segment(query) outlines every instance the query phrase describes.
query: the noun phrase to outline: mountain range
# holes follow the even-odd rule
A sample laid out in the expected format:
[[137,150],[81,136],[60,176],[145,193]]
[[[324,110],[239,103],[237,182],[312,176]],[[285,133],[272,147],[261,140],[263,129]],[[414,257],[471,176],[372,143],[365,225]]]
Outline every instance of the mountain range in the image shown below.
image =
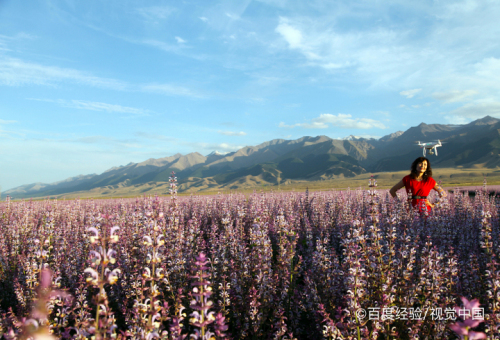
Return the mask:
[[156,159],[152,158],[140,163],[130,163],[124,166],[114,167],[100,174],[82,175],[51,184],[36,183],[17,187],[4,192],[2,196],[9,195],[14,198],[41,197],[92,191],[103,195],[119,188],[126,191],[143,193],[163,191],[168,194],[168,181],[172,171],[177,173],[179,192],[225,189],[238,189],[269,185],[285,184],[293,180],[301,180],[312,181],[351,177],[368,172],[377,172],[407,170],[414,159],[423,153],[415,142],[419,141],[426,142],[440,140],[445,144],[438,151],[440,156],[431,158],[433,167],[478,167],[495,168],[500,166],[500,120],[487,116],[467,124],[461,125],[426,124],[422,123],[405,131],[394,132],[379,139],[370,139],[352,136],[344,139],[333,139],[326,136],[305,137],[295,140],[276,139],[254,146],[248,146],[227,154],[213,152],[206,156],[196,152],[185,155],[180,154]]

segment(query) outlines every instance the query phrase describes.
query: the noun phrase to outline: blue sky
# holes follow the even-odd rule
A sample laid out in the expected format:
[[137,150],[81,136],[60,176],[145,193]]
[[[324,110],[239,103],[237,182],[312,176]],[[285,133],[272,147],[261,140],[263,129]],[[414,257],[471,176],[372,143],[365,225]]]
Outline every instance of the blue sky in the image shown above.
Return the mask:
[[326,135],[333,138],[342,138],[350,135],[378,137],[422,123],[466,123],[486,115],[500,117],[500,1],[405,1],[258,0],[198,1],[60,0],[30,1],[0,0],[0,185],[3,190],[34,182],[49,183],[81,174],[100,173],[113,166],[195,151],[205,155],[215,150],[225,152],[277,138],[294,139],[304,136]]

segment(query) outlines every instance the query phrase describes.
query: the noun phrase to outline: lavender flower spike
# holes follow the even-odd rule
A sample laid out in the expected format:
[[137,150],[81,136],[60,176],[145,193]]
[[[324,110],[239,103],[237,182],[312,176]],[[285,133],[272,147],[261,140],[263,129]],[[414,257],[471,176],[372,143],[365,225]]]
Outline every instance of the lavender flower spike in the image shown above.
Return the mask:
[[461,297],[464,306],[462,308],[455,306],[454,308],[457,313],[459,317],[463,318],[463,322],[459,321],[449,326],[461,339],[469,340],[476,339],[486,339],[486,334],[482,332],[474,332],[469,329],[477,327],[481,323],[485,321],[481,314],[477,313],[481,310],[479,301],[476,299],[470,301],[464,297]]

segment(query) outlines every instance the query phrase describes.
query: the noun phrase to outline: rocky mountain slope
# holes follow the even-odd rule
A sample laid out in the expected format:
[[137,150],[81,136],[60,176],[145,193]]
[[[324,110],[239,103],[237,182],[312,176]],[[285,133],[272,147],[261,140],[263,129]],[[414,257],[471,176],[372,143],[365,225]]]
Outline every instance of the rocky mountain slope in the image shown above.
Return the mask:
[[164,187],[167,192],[167,183],[171,172],[175,171],[179,181],[179,191],[200,190],[223,187],[234,189],[269,184],[285,183],[290,180],[316,180],[355,176],[368,172],[407,170],[414,159],[422,154],[421,149],[416,145],[416,141],[433,141],[439,139],[446,144],[438,149],[439,157],[429,156],[433,167],[471,167],[480,166],[492,168],[500,166],[500,120],[488,116],[465,125],[420,124],[405,131],[394,132],[377,140],[354,137],[338,140],[325,136],[305,137],[295,140],[276,139],[254,146],[247,146],[235,152],[224,154],[214,152],[206,156],[196,152],[185,155],[178,154],[171,156],[112,168],[101,174],[84,175],[49,184],[37,183],[18,187],[1,194],[16,198],[52,196],[75,192],[111,190],[115,188],[134,188],[145,193],[155,188]]

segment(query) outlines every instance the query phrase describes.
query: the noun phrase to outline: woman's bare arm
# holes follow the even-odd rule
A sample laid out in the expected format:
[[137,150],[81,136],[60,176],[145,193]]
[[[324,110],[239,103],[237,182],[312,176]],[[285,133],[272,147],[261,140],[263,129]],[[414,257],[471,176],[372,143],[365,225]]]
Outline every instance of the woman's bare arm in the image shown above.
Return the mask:
[[447,195],[446,191],[443,189],[437,184],[436,184],[433,189],[438,192],[440,197],[446,197]]
[[391,188],[389,192],[394,199],[397,196],[396,193],[398,190],[404,187],[404,184],[402,180],[399,182]]

